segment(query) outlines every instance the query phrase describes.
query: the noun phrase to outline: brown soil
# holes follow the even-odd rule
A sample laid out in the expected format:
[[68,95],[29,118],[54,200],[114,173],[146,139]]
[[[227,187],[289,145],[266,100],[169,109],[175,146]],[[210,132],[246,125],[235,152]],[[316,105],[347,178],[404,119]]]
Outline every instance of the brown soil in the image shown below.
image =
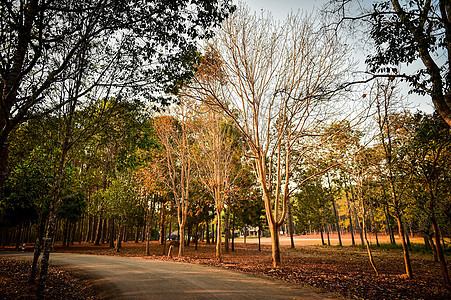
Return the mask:
[[340,294],[348,298],[381,299],[451,299],[451,291],[446,286],[441,276],[440,265],[432,261],[431,254],[411,254],[414,279],[408,280],[404,275],[404,266],[401,251],[374,251],[373,255],[380,275],[376,276],[368,260],[366,251],[358,247],[340,247],[302,246],[292,250],[287,246],[282,246],[282,259],[283,267],[279,269],[272,269],[271,264],[271,249],[269,245],[262,245],[262,251],[258,252],[258,245],[253,243],[236,243],[234,252],[223,253],[222,263],[214,259],[215,251],[213,244],[200,243],[197,250],[193,245],[187,246],[183,257],[177,257],[177,247],[173,251],[173,257],[167,257],[168,245],[163,253],[163,246],[153,240],[150,249],[150,256],[146,256],[145,243],[124,242],[120,252],[110,249],[106,244],[97,246],[87,243],[75,244],[68,248],[64,248],[59,244],[55,244],[55,252],[68,252],[88,254],[139,257],[143,259],[151,259],[172,260],[203,264],[242,271],[247,273],[264,275],[299,284],[305,284]]
[[[0,298],[5,300],[26,299],[36,299],[36,284],[28,283],[31,266],[31,261],[0,257]],[[44,299],[98,299],[97,292],[90,283],[89,281],[75,276],[68,272],[59,268],[50,267],[49,270],[46,287],[44,291]]]

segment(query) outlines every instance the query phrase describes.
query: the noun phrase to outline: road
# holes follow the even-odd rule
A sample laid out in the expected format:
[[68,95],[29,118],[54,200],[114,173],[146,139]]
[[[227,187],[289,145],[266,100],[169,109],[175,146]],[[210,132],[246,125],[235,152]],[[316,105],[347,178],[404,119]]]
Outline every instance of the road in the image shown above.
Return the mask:
[[[146,259],[60,253],[52,253],[50,257],[52,265],[62,266],[69,269],[75,273],[90,278],[101,291],[101,296],[107,299],[259,299],[316,299],[338,299],[337,295],[302,286],[263,277],[250,275],[234,271],[194,264],[161,261]],[[2,256],[31,259],[32,253],[1,253]]]

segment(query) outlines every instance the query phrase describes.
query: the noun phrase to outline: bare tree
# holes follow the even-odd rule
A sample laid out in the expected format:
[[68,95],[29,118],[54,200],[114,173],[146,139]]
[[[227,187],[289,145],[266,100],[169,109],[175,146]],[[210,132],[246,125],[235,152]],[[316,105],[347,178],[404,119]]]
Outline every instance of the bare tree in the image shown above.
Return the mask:
[[411,278],[413,276],[408,246],[406,240],[406,234],[404,228],[403,219],[402,198],[407,187],[409,174],[401,173],[396,171],[396,164],[402,160],[402,155],[399,150],[402,145],[407,141],[407,135],[403,136],[395,133],[398,125],[402,123],[402,115],[396,114],[394,110],[397,97],[394,82],[390,80],[385,83],[377,82],[377,90],[376,94],[377,106],[377,118],[379,129],[379,136],[383,149],[385,161],[384,166],[387,174],[387,178],[390,188],[391,204],[393,207],[398,226],[399,235],[402,243],[407,278]]
[[183,256],[184,252],[185,227],[189,205],[190,196],[189,192],[192,176],[192,160],[190,136],[188,125],[189,112],[186,106],[182,105],[177,107],[178,111],[179,121],[171,116],[162,116],[155,119],[154,128],[159,140],[164,148],[168,179],[168,185],[172,190],[177,208],[177,217],[180,235],[180,243],[178,256]]
[[252,15],[243,7],[222,24],[222,28],[210,45],[199,73],[191,87],[191,96],[205,102],[211,107],[226,113],[232,119],[245,138],[249,148],[249,156],[253,159],[255,172],[261,187],[272,243],[272,258],[274,267],[281,267],[279,237],[278,233],[287,213],[289,197],[295,189],[309,178],[304,179],[295,184],[290,181],[293,171],[302,161],[302,157],[311,150],[322,146],[321,142],[316,140],[333,106],[332,100],[342,79],[344,80],[348,66],[346,48],[340,45],[338,37],[322,31],[315,27],[315,22],[311,18],[291,14],[281,26],[269,17]]
[[221,245],[222,241],[221,236],[222,227],[221,216],[234,183],[234,179],[237,174],[234,167],[233,161],[236,157],[239,150],[229,124],[223,115],[216,113],[204,105],[202,105],[195,110],[201,114],[197,117],[193,128],[196,133],[196,140],[195,145],[197,146],[195,158],[198,172],[198,177],[214,200],[215,204],[217,218],[216,235],[217,233],[216,246],[216,260],[222,261]]

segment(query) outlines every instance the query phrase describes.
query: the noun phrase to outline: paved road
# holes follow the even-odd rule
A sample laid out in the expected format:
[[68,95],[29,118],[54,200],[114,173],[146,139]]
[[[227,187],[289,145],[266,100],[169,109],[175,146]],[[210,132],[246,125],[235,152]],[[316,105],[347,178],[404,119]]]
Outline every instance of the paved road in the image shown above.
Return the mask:
[[[66,267],[77,273],[85,276],[93,280],[95,285],[102,291],[102,296],[108,299],[259,299],[337,299],[336,295],[316,290],[312,288],[304,287],[258,276],[254,276],[234,271],[194,264],[161,261],[155,260],[106,256],[86,255],[59,253],[51,253],[51,264]],[[31,259],[31,253],[1,253],[0,255],[21,258]]]

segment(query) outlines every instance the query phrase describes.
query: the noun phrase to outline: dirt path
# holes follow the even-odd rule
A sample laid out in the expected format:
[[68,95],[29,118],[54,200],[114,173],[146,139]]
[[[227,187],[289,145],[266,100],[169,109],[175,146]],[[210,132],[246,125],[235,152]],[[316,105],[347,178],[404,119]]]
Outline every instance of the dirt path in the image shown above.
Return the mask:
[[[51,264],[67,267],[76,273],[92,278],[93,282],[102,292],[102,296],[108,299],[260,299],[338,299],[336,295],[320,291],[315,289],[233,271],[193,264],[160,261],[156,260],[103,256],[60,253],[51,253]],[[2,256],[31,259],[33,253],[1,253]]]

